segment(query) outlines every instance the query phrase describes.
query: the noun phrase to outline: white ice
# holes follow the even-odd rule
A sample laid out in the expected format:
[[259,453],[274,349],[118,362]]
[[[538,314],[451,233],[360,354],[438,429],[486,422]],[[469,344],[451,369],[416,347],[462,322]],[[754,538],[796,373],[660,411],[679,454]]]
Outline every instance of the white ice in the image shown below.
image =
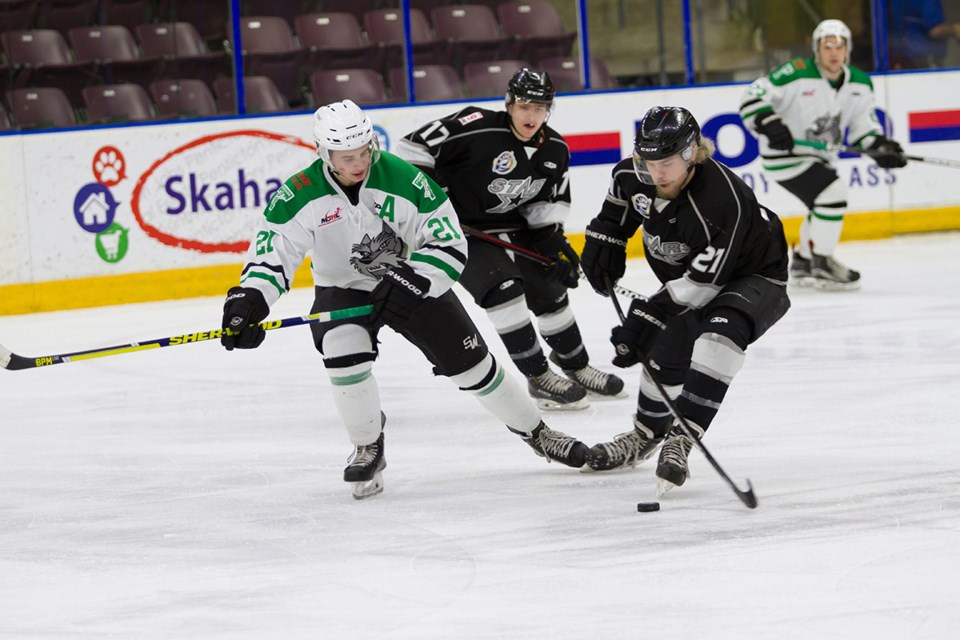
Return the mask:
[[[691,457],[693,478],[661,500],[661,512],[637,513],[636,502],[655,500],[653,463],[613,474],[587,474],[543,461],[448,381],[434,377],[421,355],[387,330],[376,370],[388,419],[386,493],[358,503],[340,477],[351,447],[331,408],[329,382],[304,327],[272,331],[257,351],[227,353],[214,341],[22,371],[0,371],[0,639],[104,638],[147,639],[487,638],[938,639],[954,637],[960,627],[960,438],[957,415],[960,373],[960,233],[842,244],[838,256],[864,273],[864,288],[852,294],[792,290],[794,308],[754,346],[704,442],[739,486],[751,479],[761,504],[747,510],[697,451]],[[221,297],[0,318],[0,342],[20,355],[50,355],[216,328],[220,321]],[[547,415],[549,424],[593,444],[629,429],[640,373],[627,370],[629,397],[594,401],[589,411]],[[595,364],[610,371],[612,305],[582,286],[571,296]],[[644,292],[656,290],[645,262],[632,261],[622,285]],[[276,318],[308,311],[310,289],[296,289],[274,309]],[[499,358],[505,354],[485,317],[468,305]]]

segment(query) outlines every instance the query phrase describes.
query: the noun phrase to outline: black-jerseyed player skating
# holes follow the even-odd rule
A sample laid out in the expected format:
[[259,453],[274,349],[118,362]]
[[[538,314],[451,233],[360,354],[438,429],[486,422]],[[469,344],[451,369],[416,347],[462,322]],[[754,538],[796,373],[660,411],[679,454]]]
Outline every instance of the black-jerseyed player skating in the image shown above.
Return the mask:
[[[564,236],[563,224],[569,213],[570,197],[568,173],[570,153],[564,139],[546,124],[556,93],[547,73],[523,68],[509,81],[505,111],[493,111],[471,106],[426,125],[405,137],[398,145],[397,153],[433,177],[447,192],[463,224],[557,260],[551,268],[517,258],[503,247],[468,236],[468,263],[459,282],[485,310],[519,370],[528,378],[528,390],[543,409],[585,409],[587,390],[606,395],[617,395],[623,388],[622,379],[589,366],[589,358],[567,296],[567,289],[577,287],[579,258]],[[565,372],[567,379],[551,371],[529,312],[537,318],[539,333],[552,350],[550,359]]]
[[[588,224],[581,266],[593,288],[606,296],[608,284],[624,276],[627,240],[641,229],[648,264],[663,286],[647,300],[633,300],[624,325],[613,329],[611,340],[618,352],[613,364],[629,368],[645,355],[680,412],[700,438],[716,415],[730,383],[745,361],[745,350],[785,314],[790,305],[786,291],[787,247],[780,219],[771,211],[759,205],[751,189],[729,169],[712,158],[712,143],[700,136],[700,127],[690,112],[680,107],[655,107],[646,113],[638,130],[633,157],[621,160],[614,168],[610,187],[600,213]],[[633,429],[589,450],[587,465],[597,471],[633,466],[651,456],[662,442],[657,472],[660,494],[685,481],[688,474],[687,457],[694,443],[678,428],[652,379],[643,371]]]

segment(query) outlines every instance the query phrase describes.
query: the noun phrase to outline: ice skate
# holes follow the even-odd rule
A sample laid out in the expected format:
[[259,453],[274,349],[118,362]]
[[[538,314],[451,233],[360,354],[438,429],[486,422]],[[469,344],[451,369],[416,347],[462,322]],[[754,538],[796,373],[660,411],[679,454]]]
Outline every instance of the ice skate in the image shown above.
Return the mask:
[[664,440],[663,436],[656,436],[652,431],[635,420],[633,430],[618,435],[610,442],[597,444],[590,448],[586,455],[586,470],[603,471],[632,467],[650,458]]
[[859,272],[848,267],[840,262],[832,256],[825,256],[813,254],[811,262],[811,271],[814,285],[817,289],[826,290],[838,290],[842,291],[859,289],[861,284]]
[[586,396],[587,392],[585,388],[575,381],[566,378],[548,369],[544,374],[528,377],[528,392],[541,410],[579,410],[586,409],[589,405]]
[[513,432],[518,434],[539,456],[544,457],[549,461],[556,461],[571,467],[578,468],[583,467],[587,448],[585,444],[563,433],[551,429],[542,422],[529,434],[507,427]]
[[[661,497],[675,487],[683,485],[689,476],[688,457],[694,443],[679,426],[675,425],[666,438],[660,451],[656,475],[658,479],[657,494]],[[688,425],[698,439],[703,437],[703,430],[695,424],[688,421]]]
[[373,444],[357,446],[344,471],[344,481],[352,484],[352,496],[358,500],[366,498],[382,493],[384,486],[382,472],[386,465],[384,454],[384,434],[381,432],[377,440]]
[[810,287],[814,286],[814,277],[811,268],[811,259],[802,257],[797,251],[793,251],[791,258],[789,272],[790,282],[798,286],[805,287]]
[[559,366],[565,375],[582,386],[589,392],[605,396],[616,396],[621,393],[624,387],[624,381],[616,375],[604,372],[588,365],[580,369],[567,369],[562,366],[555,352],[551,352],[550,361]]

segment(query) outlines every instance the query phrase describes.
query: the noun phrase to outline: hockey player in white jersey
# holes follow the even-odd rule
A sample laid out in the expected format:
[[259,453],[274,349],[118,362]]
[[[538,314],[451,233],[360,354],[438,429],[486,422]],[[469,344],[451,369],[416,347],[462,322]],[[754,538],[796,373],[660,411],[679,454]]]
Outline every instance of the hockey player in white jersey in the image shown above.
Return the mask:
[[790,277],[797,284],[832,290],[858,289],[860,285],[860,274],[837,260],[833,255],[840,236],[847,205],[847,185],[836,169],[837,153],[794,144],[797,140],[839,145],[846,130],[850,145],[865,150],[884,170],[906,166],[903,150],[896,141],[886,137],[876,116],[872,82],[866,73],[849,65],[852,42],[850,30],[841,20],[828,19],[820,23],[813,32],[812,43],[814,58],[797,58],[780,66],[748,87],[740,104],[740,115],[747,128],[760,135],[762,166],[779,184],[802,201],[809,211],[801,224],[799,244],[792,255]]
[[320,159],[287,180],[268,204],[243,268],[239,286],[230,289],[224,305],[222,344],[227,350],[259,347],[266,334],[257,324],[267,317],[271,305],[289,289],[295,271],[309,252],[316,294],[311,314],[373,304],[373,314],[311,325],[315,347],[321,354],[332,385],[334,405],[356,449],[344,472],[344,480],[353,485],[354,498],[367,498],[383,491],[384,422],[373,365],[379,354],[377,334],[386,324],[417,346],[433,365],[435,374],[448,377],[461,389],[475,395],[483,406],[532,447],[537,454],[573,467],[583,466],[586,445],[545,425],[534,403],[488,351],[486,343],[451,289],[465,266],[467,244],[452,205],[437,184],[408,162],[380,149],[370,120],[356,104],[347,100],[320,107],[315,113],[313,131]]

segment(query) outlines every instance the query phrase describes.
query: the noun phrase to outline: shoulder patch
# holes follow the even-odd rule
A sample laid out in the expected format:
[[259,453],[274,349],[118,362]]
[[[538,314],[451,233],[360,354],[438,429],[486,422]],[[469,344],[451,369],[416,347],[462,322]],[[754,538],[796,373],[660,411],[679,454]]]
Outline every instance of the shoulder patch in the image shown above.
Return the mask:
[[472,122],[483,118],[483,113],[478,111],[470,114],[466,116],[458,118],[458,122],[462,125],[466,125]]

